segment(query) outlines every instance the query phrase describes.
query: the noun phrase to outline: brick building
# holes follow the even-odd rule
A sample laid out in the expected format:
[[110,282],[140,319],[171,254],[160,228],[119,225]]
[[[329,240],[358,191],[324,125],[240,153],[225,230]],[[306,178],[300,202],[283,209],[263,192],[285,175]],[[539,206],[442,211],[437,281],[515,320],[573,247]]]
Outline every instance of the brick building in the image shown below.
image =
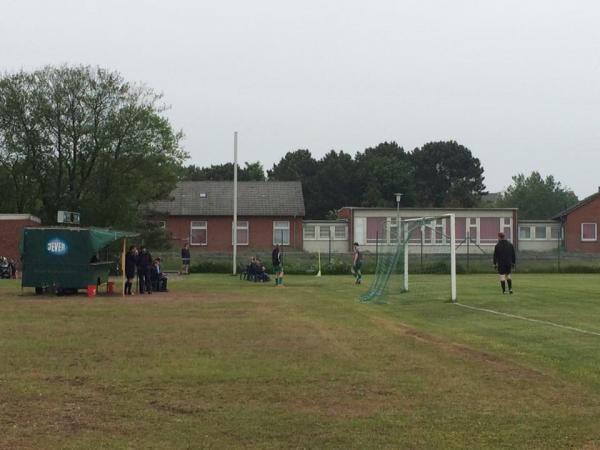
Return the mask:
[[570,208],[556,215],[553,219],[560,221],[562,224],[564,239],[564,246],[566,251],[571,252],[600,253],[600,242],[598,238],[598,225],[600,222],[600,188],[598,192],[589,196]]
[[25,214],[0,214],[0,255],[17,261],[20,259],[19,245],[23,228],[28,227],[35,227],[41,225],[41,220],[33,215]]
[[[167,199],[151,203],[148,207],[148,213],[154,220],[158,220],[172,235],[174,245],[180,246],[188,242],[192,251],[222,252],[233,250],[233,182],[223,181],[180,182]],[[271,249],[274,243],[281,243],[285,246],[293,249],[302,250],[302,224],[305,211],[301,182],[238,182],[238,218],[237,237],[239,250]]]

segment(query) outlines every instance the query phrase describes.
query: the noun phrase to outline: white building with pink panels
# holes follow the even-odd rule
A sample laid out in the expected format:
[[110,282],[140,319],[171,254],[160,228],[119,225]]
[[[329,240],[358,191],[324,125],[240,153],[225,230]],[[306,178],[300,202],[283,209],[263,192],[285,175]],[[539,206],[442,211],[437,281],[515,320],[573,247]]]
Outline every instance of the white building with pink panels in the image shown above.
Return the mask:
[[[517,210],[510,208],[458,208],[454,209],[422,208],[399,208],[400,221],[423,217],[433,217],[437,219],[428,221],[423,227],[413,223],[403,230],[410,230],[408,238],[410,252],[438,253],[447,251],[450,241],[450,219],[441,216],[455,214],[455,238],[458,253],[492,252],[499,232],[503,232],[508,240],[516,244],[518,238],[516,234]],[[346,207],[338,210],[338,218],[347,220],[349,225],[349,249],[353,242],[358,242],[366,252],[387,251],[395,248],[397,241],[397,210],[393,208],[374,208]]]

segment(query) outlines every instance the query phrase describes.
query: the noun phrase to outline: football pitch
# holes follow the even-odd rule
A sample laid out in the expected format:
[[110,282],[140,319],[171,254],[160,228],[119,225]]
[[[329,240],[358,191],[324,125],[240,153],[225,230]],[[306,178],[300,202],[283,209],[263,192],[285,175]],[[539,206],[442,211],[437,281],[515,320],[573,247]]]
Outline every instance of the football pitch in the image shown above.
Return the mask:
[[242,281],[228,275],[197,275],[170,279],[170,293],[131,297],[38,297],[22,294],[17,281],[0,282],[0,449],[196,448],[455,449],[600,449],[600,278],[596,275],[515,275],[515,295],[501,295],[496,275],[458,275],[458,305],[447,302],[447,276],[413,276],[410,293],[389,295],[385,304],[361,304],[358,300],[372,278],[367,276],[363,285],[355,286],[350,276],[313,277],[288,276],[284,288]]

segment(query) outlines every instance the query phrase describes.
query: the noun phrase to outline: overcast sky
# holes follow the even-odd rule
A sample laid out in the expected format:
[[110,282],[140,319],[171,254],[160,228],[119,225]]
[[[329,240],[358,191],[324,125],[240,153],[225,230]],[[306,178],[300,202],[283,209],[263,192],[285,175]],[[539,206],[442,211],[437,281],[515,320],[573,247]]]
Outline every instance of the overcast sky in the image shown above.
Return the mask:
[[432,140],[455,140],[469,148],[484,164],[487,189],[494,192],[508,186],[514,173],[536,170],[553,175],[581,197],[595,192],[600,184],[600,1],[501,0],[375,0],[315,1],[257,0],[249,1],[133,0],[0,0],[0,67],[6,72],[64,63],[98,65],[121,72],[129,81],[140,81],[163,93],[171,108],[168,114],[175,128],[185,131],[184,145],[194,164],[207,165],[231,160],[234,129],[240,132],[240,161],[261,161],[267,170],[289,150],[308,147],[317,158],[332,149],[353,153],[392,139],[408,150]]

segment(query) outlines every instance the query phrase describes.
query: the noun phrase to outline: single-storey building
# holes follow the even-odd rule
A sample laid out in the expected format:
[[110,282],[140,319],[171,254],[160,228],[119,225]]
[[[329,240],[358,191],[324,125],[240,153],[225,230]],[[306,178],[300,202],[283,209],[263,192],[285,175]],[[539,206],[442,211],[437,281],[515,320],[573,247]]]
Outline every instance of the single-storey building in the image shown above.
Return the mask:
[[41,221],[38,217],[28,214],[0,214],[0,256],[6,257],[15,261],[19,261],[20,257],[19,245],[21,240],[22,230],[27,227],[37,227],[41,225]]
[[[174,244],[180,246],[189,242],[191,250],[213,252],[230,252],[233,247],[233,181],[187,181],[179,183],[166,199],[147,204],[148,216],[155,220],[161,221],[163,226],[171,233]],[[238,207],[237,240],[239,250],[270,249],[276,243],[292,249],[301,250],[303,245],[302,228],[305,209],[301,183],[296,181],[284,182],[238,182]]]
[[338,220],[305,220],[303,224],[303,236],[304,250],[311,253],[315,253],[319,252],[323,254],[328,253],[343,253],[348,251],[348,221],[343,219]]
[[[492,252],[499,232],[504,232],[507,239],[517,245],[518,239],[516,232],[517,220],[517,209],[513,208],[400,208],[399,213],[401,220],[424,217],[437,217],[451,213],[455,214],[455,236],[457,248],[457,252],[468,252],[471,245],[477,246],[487,253]],[[343,207],[338,212],[338,217],[347,220],[349,225],[348,236],[348,247],[346,251],[350,251],[353,242],[358,242],[365,251],[372,252],[394,248],[396,244],[397,228],[396,222],[397,212],[396,208],[348,207]],[[409,247],[413,252],[422,251],[432,253],[443,251],[449,245],[449,221],[444,218],[438,218],[435,222],[426,227],[417,235],[410,236]]]
[[519,220],[518,229],[519,251],[547,252],[556,250],[562,245],[561,232],[561,223],[555,220]]
[[600,222],[600,188],[598,193],[592,194],[575,205],[556,215],[553,219],[557,220],[562,225],[564,236],[564,246],[566,251],[571,252],[600,253],[600,242],[598,239],[598,225]]

